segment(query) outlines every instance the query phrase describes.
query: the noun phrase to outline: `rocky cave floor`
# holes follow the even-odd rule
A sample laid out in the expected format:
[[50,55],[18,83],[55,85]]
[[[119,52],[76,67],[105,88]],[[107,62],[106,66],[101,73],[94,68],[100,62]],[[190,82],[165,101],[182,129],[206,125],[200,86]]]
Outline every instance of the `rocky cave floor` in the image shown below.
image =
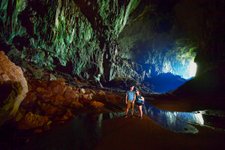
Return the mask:
[[[125,96],[125,91],[116,89],[94,87],[87,83],[76,80],[72,83],[61,76],[57,76],[50,73],[42,72],[41,79],[34,79],[30,74],[25,72],[25,75],[28,80],[29,91],[26,97],[22,103],[16,116],[13,120],[6,122],[0,129],[0,147],[6,150],[17,149],[72,149],[76,148],[81,149],[111,149],[145,149],[148,147],[156,149],[168,148],[175,149],[209,149],[216,148],[220,145],[219,149],[225,149],[224,139],[225,132],[217,131],[203,127],[198,127],[200,132],[196,135],[190,134],[177,134],[162,128],[151,120],[148,116],[144,116],[143,121],[137,117],[125,119],[123,116],[113,119],[104,119],[96,129],[96,120],[99,120],[99,114],[110,114],[110,112],[123,112],[125,108],[124,100]],[[149,94],[145,93],[144,95],[147,102],[161,109],[173,111],[190,111],[206,109],[215,109],[224,110],[222,102],[217,104],[211,105],[211,99],[198,100],[191,98],[187,100],[176,97],[171,94]],[[225,122],[218,122],[218,126],[225,128]],[[76,140],[81,141],[76,144]],[[74,136],[77,132],[79,135]],[[39,71],[35,70],[36,74]]]

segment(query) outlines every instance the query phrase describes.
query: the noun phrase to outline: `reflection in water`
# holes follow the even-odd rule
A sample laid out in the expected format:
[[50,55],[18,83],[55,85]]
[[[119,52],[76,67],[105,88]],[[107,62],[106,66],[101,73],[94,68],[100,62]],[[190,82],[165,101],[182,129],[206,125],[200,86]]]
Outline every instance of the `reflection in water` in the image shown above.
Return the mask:
[[[38,136],[32,138],[29,143],[24,149],[43,150],[59,150],[64,149],[68,150],[81,149],[93,149],[94,146],[98,141],[101,136],[102,126],[102,121],[115,118],[124,117],[125,113],[123,112],[114,112],[112,113],[106,113],[95,115],[97,114],[86,114],[76,117],[70,122],[62,126],[55,128],[48,132]],[[206,110],[205,111],[185,112],[177,112],[161,110],[153,106],[148,103],[145,103],[144,110],[145,114],[151,119],[159,125],[171,131],[179,133],[189,133],[194,134],[198,133],[198,129],[194,125],[206,126],[205,125],[206,120],[204,120],[204,115],[219,116],[224,119],[224,113],[215,112]],[[209,120],[206,121],[209,123]]]
[[145,103],[145,105],[144,110],[146,115],[147,115],[153,120],[161,126],[172,131],[180,133],[194,133],[192,134],[198,133],[198,131],[196,127],[193,126],[196,125],[207,127],[216,130],[221,131],[225,131],[225,115],[224,111],[212,110],[205,110],[189,112],[179,112],[162,110],[157,108],[153,106],[148,103]]
[[163,127],[172,131],[182,133],[198,133],[198,130],[191,124],[200,125],[204,125],[204,122],[202,114],[199,112],[178,112],[161,110],[147,103],[146,103],[144,109],[146,115],[147,115],[158,124]]
[[[222,131],[224,131],[225,124],[224,126],[225,115],[224,112],[220,111],[215,111],[207,110],[188,112],[179,112],[162,110],[155,107],[146,102],[145,101],[144,111],[145,115],[146,115],[155,122],[162,127],[163,127],[171,131],[179,133],[189,133],[194,134],[198,133],[198,129],[194,126],[196,125],[208,127],[212,129],[216,129]],[[118,113],[118,112],[114,113],[109,113],[108,116],[110,116],[106,119],[110,119],[119,117],[124,116],[123,112]],[[215,119],[211,119],[219,116],[219,120],[216,121],[222,123],[222,125],[220,124],[223,128],[217,128],[215,123]],[[212,117],[209,121],[208,116]],[[106,115],[105,113],[104,116]],[[107,118],[102,118],[105,119]]]
[[32,138],[28,145],[25,146],[24,149],[41,150],[64,150],[87,149],[93,149],[94,145],[98,142],[98,140],[101,136],[102,115],[82,115],[78,117],[76,117],[70,122],[62,126],[54,128],[52,130],[45,133]]

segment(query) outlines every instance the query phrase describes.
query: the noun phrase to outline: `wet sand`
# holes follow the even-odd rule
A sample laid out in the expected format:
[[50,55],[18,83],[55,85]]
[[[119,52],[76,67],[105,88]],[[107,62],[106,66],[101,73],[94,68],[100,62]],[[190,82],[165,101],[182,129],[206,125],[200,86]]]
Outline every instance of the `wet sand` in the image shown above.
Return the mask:
[[139,118],[119,118],[108,120],[103,121],[102,137],[97,145],[96,150],[134,150],[157,149],[174,149],[182,150],[184,149],[193,150],[210,149],[208,150],[217,149],[225,149],[225,133],[217,131],[203,127],[199,127],[199,134],[189,134],[175,133],[165,129],[161,127],[154,122],[145,115],[141,121]]

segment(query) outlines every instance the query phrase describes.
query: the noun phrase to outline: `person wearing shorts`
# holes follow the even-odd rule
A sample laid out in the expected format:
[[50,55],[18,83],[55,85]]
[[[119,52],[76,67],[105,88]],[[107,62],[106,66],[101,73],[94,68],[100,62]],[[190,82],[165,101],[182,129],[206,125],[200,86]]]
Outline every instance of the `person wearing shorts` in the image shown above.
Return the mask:
[[139,90],[137,90],[136,93],[136,100],[135,104],[138,106],[139,116],[142,120],[143,117],[143,112],[142,107],[144,104],[144,97],[142,96],[141,95]]
[[134,105],[136,97],[135,91],[134,90],[134,86],[131,86],[129,91],[126,92],[126,97],[125,101],[127,106],[126,108],[125,117],[129,116],[128,115],[129,110],[131,107],[131,114],[133,117],[134,111]]

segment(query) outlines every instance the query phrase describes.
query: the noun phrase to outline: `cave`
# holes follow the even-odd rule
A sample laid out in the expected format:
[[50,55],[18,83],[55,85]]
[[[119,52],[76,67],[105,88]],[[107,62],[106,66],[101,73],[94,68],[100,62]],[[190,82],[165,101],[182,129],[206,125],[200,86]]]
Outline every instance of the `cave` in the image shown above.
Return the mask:
[[[225,80],[225,19],[225,0],[71,0],[2,0],[0,4],[0,147],[7,150],[40,149],[62,150],[67,149],[145,149],[149,146],[154,149],[225,149],[225,94],[224,90]],[[130,91],[139,99],[138,90],[144,99],[144,104],[134,106],[134,116],[132,108],[135,101],[129,102]],[[143,118],[139,111],[143,110]]]

